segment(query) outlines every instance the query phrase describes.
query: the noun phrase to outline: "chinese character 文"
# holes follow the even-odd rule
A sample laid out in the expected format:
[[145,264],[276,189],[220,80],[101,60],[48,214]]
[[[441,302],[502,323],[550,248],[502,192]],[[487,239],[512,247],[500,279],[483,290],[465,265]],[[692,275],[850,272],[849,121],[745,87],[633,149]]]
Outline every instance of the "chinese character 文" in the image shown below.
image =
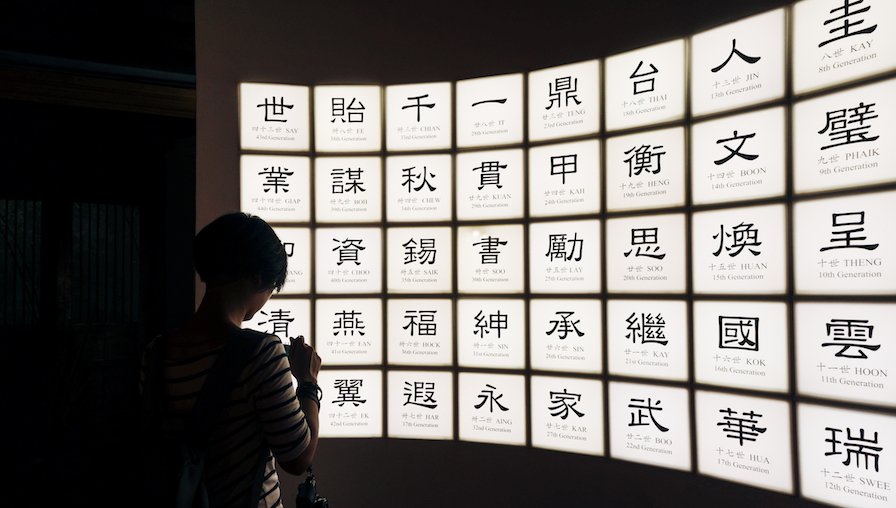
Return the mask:
[[654,91],[655,81],[655,77],[640,80],[636,80],[636,78],[644,78],[658,73],[657,69],[653,64],[649,64],[650,69],[648,70],[641,71],[644,62],[640,61],[636,68],[629,77],[629,78],[633,80],[633,95],[650,92]]
[[[839,351],[835,353],[835,357],[858,359],[867,359],[868,357],[864,350],[876,351],[882,346],[878,344],[867,344],[868,339],[872,338],[874,326],[868,324],[869,320],[843,319],[831,319],[826,325],[827,337],[834,341],[822,343],[822,347],[840,347]],[[856,352],[850,354],[851,348],[857,348]]]
[[666,152],[657,150],[663,149],[662,145],[655,146],[647,145],[642,145],[639,147],[633,147],[623,153],[626,155],[631,154],[628,158],[624,160],[628,165],[628,177],[637,176],[646,171],[647,173],[656,174],[661,171],[661,158]]
[[657,343],[665,346],[669,342],[665,336],[665,320],[661,314],[641,313],[632,312],[626,320],[628,333],[626,334],[626,338],[631,340],[633,344],[637,344],[639,339],[641,344],[652,343]]
[[[848,18],[869,11],[871,7],[868,5],[857,10],[851,10],[852,7],[862,4],[865,0],[842,0],[843,5],[830,10],[829,13],[835,16],[824,21],[824,26],[842,21],[842,25],[834,24],[828,33],[833,35],[837,32],[843,32],[818,44],[819,48],[831,43],[851,36],[863,34],[869,34],[875,31],[877,27],[877,24],[852,32],[852,28],[864,23],[864,19],[853,21]],[[843,11],[839,15],[838,11]]]
[[[738,255],[746,248],[756,257],[762,252],[752,247],[758,247],[762,245],[758,240],[758,229],[754,228],[754,224],[749,224],[742,222],[726,233],[723,223],[720,226],[720,233],[713,235],[713,239],[719,239],[719,247],[712,255],[718,257],[721,253],[723,249],[729,254],[729,257],[734,257]],[[726,247],[725,242],[726,237],[731,239],[731,245]]]
[[502,411],[507,411],[510,409],[501,404],[499,400],[503,397],[503,393],[496,396],[496,387],[487,383],[486,386],[477,397],[482,400],[479,404],[473,405],[477,409],[481,409],[487,402],[489,406],[488,409],[490,413],[494,412],[494,407],[497,406]]
[[273,96],[270,101],[266,98],[264,99],[264,103],[255,106],[264,108],[264,122],[285,122],[288,120],[284,118],[278,118],[285,116],[285,109],[292,109],[295,105],[287,105],[284,101],[284,97],[279,97],[279,103],[277,102],[278,98]]
[[867,236],[853,236],[864,231],[864,227],[849,228],[852,226],[864,226],[865,212],[860,212],[832,213],[832,228],[847,228],[832,231],[831,245],[819,248],[820,252],[836,249],[854,248],[868,250],[874,250],[878,248],[879,244],[853,244],[867,239]]
[[656,419],[653,410],[660,411],[664,409],[660,407],[661,401],[659,400],[654,401],[650,398],[646,399],[648,400],[632,398],[628,406],[631,409],[636,410],[630,412],[630,420],[629,427],[638,426],[646,426],[650,424],[644,420],[649,417],[651,421],[657,428],[661,432],[667,432],[669,429],[660,424]]
[[[869,469],[869,461],[873,461],[873,465],[875,472],[879,472],[879,455],[883,448],[882,446],[873,446],[878,444],[878,433],[874,431],[873,438],[866,438],[866,430],[860,427],[858,436],[853,436],[853,428],[846,427],[846,440],[842,441],[837,438],[837,434],[844,431],[842,429],[827,427],[824,429],[832,434],[824,442],[831,443],[831,451],[825,452],[825,456],[838,455],[844,453],[838,450],[838,445],[842,444],[846,451],[846,457],[842,464],[849,466],[855,458],[855,464],[856,468],[863,467],[867,470]],[[864,462],[860,459],[864,458]]]
[[435,382],[414,382],[404,381],[404,389],[405,401],[403,406],[414,405],[430,409],[437,408],[437,403],[434,398]]
[[716,73],[723,69],[729,62],[733,56],[737,55],[740,58],[745,62],[749,64],[754,64],[760,60],[761,60],[761,57],[752,57],[747,55],[736,49],[736,39],[732,39],[732,47],[730,52],[726,59],[719,65],[711,69],[711,72]]
[[821,147],[822,150],[844,145],[863,142],[871,142],[877,140],[879,136],[868,137],[871,126],[869,121],[879,117],[872,109],[877,103],[866,104],[860,101],[859,106],[826,112],[825,126],[817,134],[827,134],[830,144]]
[[[738,131],[734,129],[732,137],[717,140],[715,144],[723,144],[723,147],[729,152],[728,155],[720,159],[714,161],[715,166],[724,164],[736,156],[738,156],[746,160],[755,160],[759,156],[756,154],[745,154],[740,151],[743,147],[747,139],[755,137],[756,133],[738,135]],[[737,147],[733,149],[727,145],[728,142],[737,140],[740,141]]]
[[758,427],[758,419],[763,416],[752,411],[744,412],[741,417],[736,416],[738,412],[729,408],[718,410],[724,415],[721,422],[717,422],[717,426],[721,426],[725,437],[737,440],[742,447],[745,441],[755,441],[759,434],[765,433],[767,428]]
[[[549,90],[549,105],[544,109],[549,110],[555,105],[559,107],[564,107],[568,106],[571,99],[577,105],[581,105],[581,101],[577,97],[577,78],[573,78],[569,76],[555,78],[553,82],[548,82]],[[561,96],[565,99],[561,106]]]
[[719,348],[724,349],[738,349],[754,351],[759,351],[758,338],[758,331],[759,317],[719,316]]
[[636,257],[648,257],[660,260],[665,259],[666,253],[659,254],[660,248],[658,244],[658,228],[631,228],[631,247],[637,247],[623,253],[625,257],[629,257],[634,250]]
[[549,392],[550,401],[548,409],[549,409],[551,416],[558,417],[565,420],[569,415],[570,411],[574,413],[578,417],[583,417],[585,414],[574,407],[581,401],[581,394],[570,393],[566,388],[561,392],[557,392],[553,391]]
[[341,407],[348,403],[356,407],[367,402],[360,397],[360,388],[363,384],[363,379],[336,379],[334,383],[334,387],[337,391],[337,398],[331,402]]

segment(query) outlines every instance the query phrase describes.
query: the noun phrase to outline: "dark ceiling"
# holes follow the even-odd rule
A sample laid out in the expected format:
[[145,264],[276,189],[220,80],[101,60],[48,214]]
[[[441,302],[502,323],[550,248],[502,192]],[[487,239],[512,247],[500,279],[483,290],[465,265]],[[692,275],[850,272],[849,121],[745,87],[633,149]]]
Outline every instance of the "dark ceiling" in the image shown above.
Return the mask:
[[[529,32],[532,39],[545,41],[545,49],[554,46],[557,38],[566,39],[569,46],[581,46],[589,59],[594,56],[594,47],[612,51],[626,49],[626,30],[636,30],[642,39],[651,39],[650,31],[661,39],[669,34],[682,33],[788,2],[784,0],[563,0],[551,2],[522,2],[518,0],[463,0],[422,2],[401,0],[322,0],[315,2],[296,0],[295,11],[305,13],[302,17],[313,19],[317,39],[365,51],[367,44],[353,36],[357,28],[375,20],[381,24],[383,34],[395,41],[393,50],[413,52],[419,38],[439,38],[447,26],[464,26],[468,35],[464,41],[443,40],[444,44],[463,50],[473,47],[486,51],[496,51],[519,42],[515,37],[505,37],[510,33]],[[194,2],[184,0],[5,0],[0,18],[0,50],[189,74],[195,74]],[[265,9],[265,3],[247,0],[221,0],[221,9]],[[284,34],[278,32],[289,24],[278,23],[276,28],[256,35],[276,43]],[[309,24],[298,18],[292,25],[296,30]],[[520,23],[531,24],[532,20],[539,20],[527,30],[521,30]]]
[[0,15],[0,50],[12,51],[132,67],[136,67],[188,74],[193,74],[195,69],[194,4],[188,0],[4,0]]

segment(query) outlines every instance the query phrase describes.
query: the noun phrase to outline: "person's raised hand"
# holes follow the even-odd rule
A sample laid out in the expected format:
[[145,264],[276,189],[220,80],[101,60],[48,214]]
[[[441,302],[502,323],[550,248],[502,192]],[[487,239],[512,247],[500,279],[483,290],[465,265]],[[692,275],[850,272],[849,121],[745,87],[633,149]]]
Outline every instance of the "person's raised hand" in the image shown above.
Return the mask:
[[321,359],[311,346],[305,343],[304,336],[301,335],[296,338],[291,339],[291,345],[289,359],[290,369],[299,382],[307,382],[316,383],[318,374],[321,366]]

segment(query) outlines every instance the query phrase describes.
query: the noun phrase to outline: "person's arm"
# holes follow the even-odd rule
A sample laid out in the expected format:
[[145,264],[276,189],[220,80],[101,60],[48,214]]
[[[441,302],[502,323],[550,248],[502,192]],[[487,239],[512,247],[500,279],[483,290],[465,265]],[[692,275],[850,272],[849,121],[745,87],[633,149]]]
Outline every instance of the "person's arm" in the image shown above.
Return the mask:
[[[311,466],[316,450],[319,434],[319,405],[320,401],[316,401],[309,397],[299,396],[300,406],[304,413],[310,436],[309,444],[295,460],[277,462],[282,469],[294,475],[299,475],[303,473]],[[321,364],[321,360],[319,356],[310,345],[304,343],[304,338],[300,336],[299,341],[295,341],[292,345],[289,358],[290,368],[293,374],[299,383],[310,383],[317,384],[317,377]]]

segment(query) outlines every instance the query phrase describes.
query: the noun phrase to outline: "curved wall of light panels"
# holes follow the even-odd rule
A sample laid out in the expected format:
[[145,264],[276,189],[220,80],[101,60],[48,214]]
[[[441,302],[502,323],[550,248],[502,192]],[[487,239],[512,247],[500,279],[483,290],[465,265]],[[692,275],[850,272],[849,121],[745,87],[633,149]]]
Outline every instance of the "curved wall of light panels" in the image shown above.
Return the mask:
[[248,82],[239,84],[241,209],[272,222],[290,254],[288,283],[247,326],[289,337],[311,337],[324,362],[321,437],[379,437],[486,442],[600,456],[688,471],[842,506],[894,506],[896,436],[896,231],[888,221],[896,206],[896,48],[896,3],[883,0],[808,0],[678,39],[599,59],[519,73],[448,82],[386,85],[317,85]]

